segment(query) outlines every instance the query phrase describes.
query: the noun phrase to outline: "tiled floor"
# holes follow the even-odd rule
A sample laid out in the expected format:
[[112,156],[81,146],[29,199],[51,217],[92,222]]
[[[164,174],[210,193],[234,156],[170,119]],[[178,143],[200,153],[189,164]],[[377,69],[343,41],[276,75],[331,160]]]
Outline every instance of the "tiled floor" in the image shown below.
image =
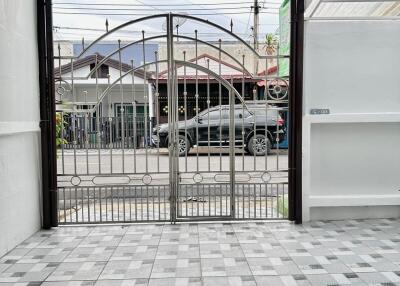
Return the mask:
[[0,259],[0,285],[211,285],[247,285],[396,285],[400,285],[400,220],[369,220],[317,222],[300,226],[287,223],[257,222],[169,224],[143,224],[119,226],[66,227],[37,233]]

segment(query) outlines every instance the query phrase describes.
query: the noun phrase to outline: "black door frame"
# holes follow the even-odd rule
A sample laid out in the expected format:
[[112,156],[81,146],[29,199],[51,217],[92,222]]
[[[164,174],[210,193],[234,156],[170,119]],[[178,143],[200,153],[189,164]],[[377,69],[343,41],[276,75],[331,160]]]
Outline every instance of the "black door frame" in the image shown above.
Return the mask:
[[57,201],[57,166],[56,143],[55,101],[53,49],[52,24],[52,4],[51,0],[37,0],[37,31],[38,51],[39,73],[40,101],[40,117],[41,139],[42,190],[42,227],[46,229],[53,227],[58,226]]
[[304,0],[291,0],[291,19],[290,52],[290,72],[289,87],[290,91],[289,108],[289,156],[289,220],[293,221],[296,223],[302,223],[302,127],[303,93],[303,81],[304,27]]
[[[57,164],[56,141],[55,103],[53,50],[52,23],[52,0],[37,0],[37,24],[39,64],[40,102],[40,111],[42,175],[42,228],[49,228],[58,226],[57,211]],[[290,118],[289,135],[289,220],[298,223],[302,223],[302,125],[303,91],[303,55],[304,33],[304,0],[291,0],[291,8],[290,61],[290,72],[289,87],[290,91],[289,110]]]

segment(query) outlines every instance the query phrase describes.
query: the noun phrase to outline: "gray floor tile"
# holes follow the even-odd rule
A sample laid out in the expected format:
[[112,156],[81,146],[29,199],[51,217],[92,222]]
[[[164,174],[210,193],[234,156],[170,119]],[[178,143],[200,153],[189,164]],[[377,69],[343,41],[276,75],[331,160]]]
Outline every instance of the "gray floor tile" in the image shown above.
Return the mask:
[[0,273],[0,282],[10,283],[25,282],[34,282],[43,281],[55,270],[59,263],[33,263],[25,264],[21,263],[19,264],[14,264]]
[[39,286],[91,286],[95,285],[96,281],[53,281],[49,282],[44,282]]
[[162,245],[158,246],[156,257],[156,259],[168,259],[189,258],[195,258],[199,259],[200,257],[200,248],[198,244],[179,244],[177,245],[174,244],[170,245]]
[[276,286],[309,286],[311,285],[309,281],[307,280],[305,276],[281,275],[283,276],[255,276],[255,280],[256,280],[258,286],[267,286],[271,285]]
[[119,260],[150,260],[155,259],[158,247],[154,245],[140,245],[136,246],[118,246],[113,253],[110,258],[110,261]]
[[310,280],[311,285],[319,286],[338,285],[362,285],[365,283],[362,281],[358,278],[354,278],[350,279],[345,276],[346,275],[340,274],[315,274],[313,275],[306,275],[306,276],[309,282]]
[[200,259],[188,258],[190,259],[156,259],[151,273],[151,278],[168,278],[189,277],[201,277],[201,270]]
[[124,246],[131,247],[129,246],[149,245],[159,245],[161,234],[157,233],[148,233],[150,234],[142,233],[136,233],[132,234],[125,234],[121,240],[118,246]]
[[155,260],[127,260],[125,261],[109,261],[100,275],[99,280],[122,279],[145,278],[149,278],[151,273],[152,268]]
[[203,280],[203,285],[206,286],[213,286],[217,285],[222,286],[256,286],[257,284],[255,278],[251,276],[232,276],[228,277],[204,277]]
[[244,257],[244,254],[240,244],[238,243],[223,243],[219,244],[211,243],[205,243],[200,245],[200,252],[201,258],[214,258],[235,257]]
[[152,277],[149,281],[148,285],[151,286],[164,286],[168,285],[173,286],[201,286],[202,282],[200,277],[191,277],[189,278],[165,278],[159,279],[161,278],[154,279]]
[[70,254],[73,249],[74,248],[66,247],[58,247],[56,248],[37,248],[33,249],[20,259],[19,259],[17,263],[37,263],[56,262],[60,262],[64,261],[66,257]]
[[151,224],[73,227],[61,227],[46,231],[40,231],[0,258],[0,285],[69,285],[236,285],[277,285],[361,285],[400,285],[400,220],[388,219],[376,219],[374,220],[320,221],[298,225],[287,223],[248,222],[232,223],[227,222],[167,224],[161,223]]
[[75,262],[96,261],[103,261],[107,262],[115,251],[116,247],[112,246],[103,246],[99,247],[78,247],[73,250],[65,259],[64,262]]
[[96,281],[95,285],[98,286],[147,286],[149,282],[149,280],[145,278],[136,278],[138,279],[119,280],[100,280]]
[[208,258],[204,259],[201,259],[201,264],[202,276],[247,276],[252,275],[251,271],[245,258]]
[[375,272],[371,272],[369,273],[358,273],[358,275],[362,281],[363,280],[366,283],[370,285],[374,285],[386,283],[394,283],[389,278],[381,273]]
[[[33,250],[30,248],[15,248],[0,258],[0,264],[4,264],[6,265],[16,263],[21,259],[28,253]],[[2,267],[0,265],[0,273]],[[36,248],[32,249],[35,250],[35,249]]]
[[60,264],[57,268],[45,281],[60,281],[77,280],[75,281],[82,280],[97,280],[104,267],[107,262],[65,262]]

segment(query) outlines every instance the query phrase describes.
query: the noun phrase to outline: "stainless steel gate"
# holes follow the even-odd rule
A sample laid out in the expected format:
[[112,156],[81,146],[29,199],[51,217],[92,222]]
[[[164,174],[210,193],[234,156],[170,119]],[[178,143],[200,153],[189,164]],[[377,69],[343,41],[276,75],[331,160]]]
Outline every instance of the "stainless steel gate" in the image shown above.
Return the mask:
[[[229,30],[208,21],[187,15],[173,14],[161,14],[133,20],[106,32],[95,41],[87,45],[82,40],[82,52],[77,56],[62,56],[60,47],[55,60],[59,63],[55,71],[57,100],[58,184],[58,211],[60,224],[161,221],[244,219],[286,219],[288,215],[288,183],[287,150],[281,148],[282,140],[287,140],[288,98],[288,76],[280,76],[279,66],[282,61],[289,60],[289,55],[261,55],[242,39]],[[116,50],[105,56],[91,53],[100,42],[115,32],[143,21],[160,21],[164,21],[165,33],[147,37],[143,30],[141,39],[125,43],[119,41]],[[192,23],[220,31],[233,39],[247,51],[241,54],[240,60],[225,49],[222,38],[216,43],[203,40],[196,29],[191,36],[175,34],[175,18],[184,18]],[[142,47],[140,65],[123,63],[123,57],[130,48],[138,45]],[[250,73],[246,67],[246,56],[265,66],[265,73]],[[161,48],[150,57],[145,46],[146,41],[164,40],[165,51]],[[201,57],[199,49],[207,49],[218,56]],[[233,75],[226,72],[229,68],[240,74]],[[187,57],[191,48],[193,59]]]

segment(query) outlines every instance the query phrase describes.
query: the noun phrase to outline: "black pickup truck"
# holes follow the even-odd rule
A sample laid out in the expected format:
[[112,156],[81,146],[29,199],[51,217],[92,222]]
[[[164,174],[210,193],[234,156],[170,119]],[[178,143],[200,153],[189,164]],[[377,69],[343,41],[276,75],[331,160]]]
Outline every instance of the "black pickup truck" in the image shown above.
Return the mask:
[[[246,108],[242,104],[237,104],[234,109],[235,123],[235,146],[244,148],[246,152],[256,156],[263,155],[270,152],[272,142],[282,141],[285,135],[284,122],[279,113],[278,109],[270,106],[266,111],[265,104],[246,104]],[[230,121],[229,116],[230,112],[228,104],[210,108],[202,111],[197,116],[187,120],[178,122],[179,136],[179,155],[183,156],[188,153],[192,146],[229,146],[229,133]],[[152,140],[155,145],[161,147],[168,147],[168,142],[169,124],[165,123],[153,128]]]

